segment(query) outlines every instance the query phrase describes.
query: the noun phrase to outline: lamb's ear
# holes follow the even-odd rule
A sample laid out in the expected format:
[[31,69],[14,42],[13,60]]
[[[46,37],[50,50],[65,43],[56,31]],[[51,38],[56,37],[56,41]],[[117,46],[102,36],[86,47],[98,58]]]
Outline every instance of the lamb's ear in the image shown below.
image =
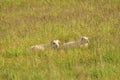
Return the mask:
[[88,37],[84,36],[83,38],[88,40]]
[[58,42],[59,43],[61,43],[59,39]]
[[89,39],[87,41],[89,44]]
[[89,43],[89,41],[88,37],[85,36],[80,39],[88,42],[86,43]]
[[84,36],[80,39],[83,40],[85,39],[88,40],[88,37]]
[[84,37],[81,37],[81,40],[84,40]]

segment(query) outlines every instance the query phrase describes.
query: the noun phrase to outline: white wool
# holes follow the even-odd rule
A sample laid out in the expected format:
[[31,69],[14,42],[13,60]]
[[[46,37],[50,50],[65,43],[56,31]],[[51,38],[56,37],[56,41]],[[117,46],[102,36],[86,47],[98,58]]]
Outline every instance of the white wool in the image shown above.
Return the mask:
[[43,44],[32,46],[29,48],[33,50],[39,49],[40,50],[44,50],[48,48],[55,48],[53,49],[58,48],[59,48],[59,42],[61,41],[57,40],[54,40],[52,41],[48,44]]
[[38,49],[43,50],[48,46],[50,45],[47,44],[41,44],[39,45],[31,46],[30,49]]
[[87,38],[89,37],[82,37],[81,39],[77,41],[73,41],[65,43],[60,47],[63,49],[73,47],[77,47],[88,46],[89,39]]

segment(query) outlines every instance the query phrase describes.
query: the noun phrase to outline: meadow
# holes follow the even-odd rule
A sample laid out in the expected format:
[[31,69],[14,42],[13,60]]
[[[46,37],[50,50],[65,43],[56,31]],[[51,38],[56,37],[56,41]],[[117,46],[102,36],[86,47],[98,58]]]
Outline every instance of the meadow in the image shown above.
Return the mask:
[[[120,80],[120,0],[0,0],[0,80]],[[48,49],[44,51],[39,50],[33,51],[29,51],[28,48],[33,45],[44,43],[48,43],[54,39],[59,39],[63,43],[68,41],[77,40],[83,36],[89,37],[89,46],[86,48],[73,48],[65,50],[60,50]]]

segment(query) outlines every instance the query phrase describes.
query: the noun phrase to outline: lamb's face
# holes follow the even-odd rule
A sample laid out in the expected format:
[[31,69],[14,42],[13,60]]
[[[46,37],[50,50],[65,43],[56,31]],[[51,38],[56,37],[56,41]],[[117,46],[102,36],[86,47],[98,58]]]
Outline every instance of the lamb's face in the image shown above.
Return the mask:
[[59,45],[60,41],[58,40],[55,40],[51,41],[51,46],[54,48],[59,48]]
[[81,39],[81,43],[84,44],[88,44],[89,42],[89,41],[88,37],[82,37]]

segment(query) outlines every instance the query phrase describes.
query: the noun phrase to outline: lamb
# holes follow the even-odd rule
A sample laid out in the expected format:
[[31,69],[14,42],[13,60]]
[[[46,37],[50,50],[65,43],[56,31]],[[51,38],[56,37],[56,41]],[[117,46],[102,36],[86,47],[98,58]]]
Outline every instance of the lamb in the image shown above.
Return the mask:
[[73,41],[65,43],[61,46],[61,49],[72,48],[73,47],[77,47],[88,46],[89,41],[88,37],[84,37],[86,36],[82,37],[80,40],[76,41]]
[[32,46],[29,48],[33,50],[39,49],[40,50],[44,50],[48,48],[52,48],[57,49],[59,48],[59,45],[60,41],[58,40],[54,40],[52,41],[48,44],[43,44]]

